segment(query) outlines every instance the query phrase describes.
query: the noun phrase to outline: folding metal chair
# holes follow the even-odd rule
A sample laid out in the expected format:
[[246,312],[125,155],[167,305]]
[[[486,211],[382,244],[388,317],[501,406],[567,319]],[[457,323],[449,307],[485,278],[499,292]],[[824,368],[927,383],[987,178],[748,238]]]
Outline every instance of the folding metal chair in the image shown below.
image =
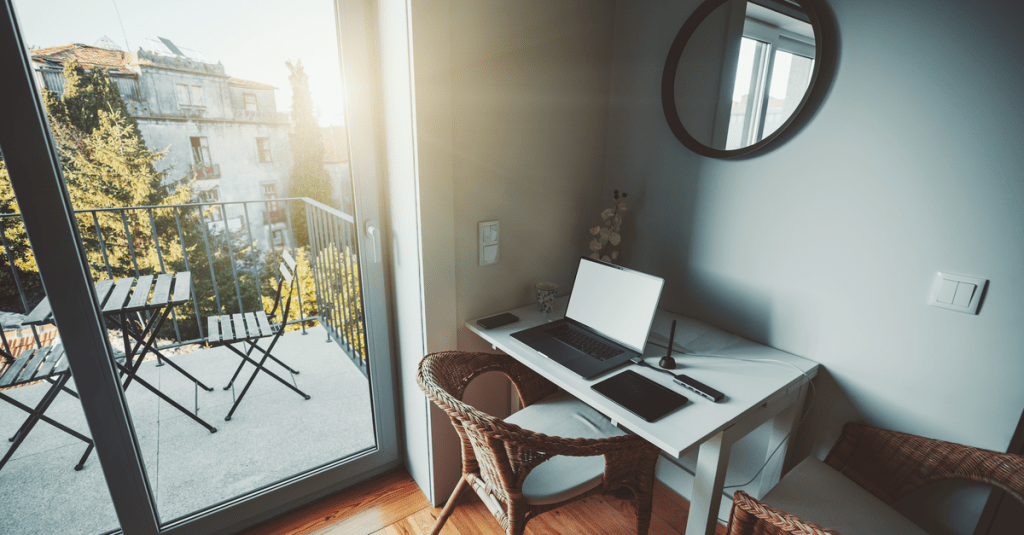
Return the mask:
[[[247,361],[256,367],[241,393],[236,399],[225,419],[228,422],[260,371],[264,372],[308,400],[311,397],[263,365],[270,359],[282,366],[294,375],[300,373],[270,354],[284,330],[290,309],[291,299],[295,289],[295,273],[296,263],[287,250],[283,250],[284,262],[280,263],[279,270],[282,277],[278,283],[274,305],[269,314],[262,310],[246,313],[238,313],[231,315],[212,316],[208,318],[208,340],[211,345],[224,345],[243,359],[224,390],[230,389]],[[281,322],[271,324],[270,318],[275,317],[278,309],[283,302]],[[240,342],[249,343],[249,349],[244,353],[233,345]],[[266,338],[272,338],[266,350],[260,347],[257,342]],[[254,351],[263,352],[263,357],[257,362],[251,356]],[[287,297],[283,298],[284,284],[288,285]]]
[[78,398],[77,394],[65,387],[71,376],[63,344],[58,341],[52,345],[40,348],[27,349],[16,359],[10,360],[5,354],[0,365],[0,388],[21,386],[44,379],[52,385],[35,407],[30,407],[0,392],[0,398],[12,405],[28,413],[29,417],[10,440],[13,444],[0,461],[0,470],[7,463],[38,421],[42,420],[87,443],[87,448],[74,470],[82,469],[94,446],[93,441],[88,437],[48,417],[44,413],[62,389]]

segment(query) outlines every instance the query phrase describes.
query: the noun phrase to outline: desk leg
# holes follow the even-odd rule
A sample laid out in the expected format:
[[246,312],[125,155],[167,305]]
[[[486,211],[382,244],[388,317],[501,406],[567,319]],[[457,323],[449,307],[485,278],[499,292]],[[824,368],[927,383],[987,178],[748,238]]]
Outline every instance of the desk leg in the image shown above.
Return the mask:
[[799,396],[789,407],[772,417],[772,429],[770,434],[766,454],[766,465],[760,477],[759,486],[756,492],[755,498],[760,499],[778,483],[781,478],[787,454],[789,443],[803,413],[808,387],[806,381],[800,388]]
[[691,504],[686,525],[686,535],[714,535],[717,523],[723,488],[732,442],[728,442],[723,431],[711,437],[699,447]]

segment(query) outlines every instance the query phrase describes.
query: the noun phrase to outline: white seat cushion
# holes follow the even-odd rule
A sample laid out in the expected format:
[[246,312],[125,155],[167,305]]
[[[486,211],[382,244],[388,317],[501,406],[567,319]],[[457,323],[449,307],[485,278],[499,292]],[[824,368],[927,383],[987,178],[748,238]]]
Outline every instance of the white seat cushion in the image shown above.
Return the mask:
[[[625,434],[595,410],[570,395],[558,392],[508,417],[506,421],[532,431],[558,437],[599,439]],[[536,467],[527,477],[523,486],[523,494],[528,503],[538,505],[556,503],[592,489],[601,483],[605,466],[603,455],[587,457],[555,456]]]
[[767,505],[823,527],[847,535],[928,535],[924,531],[856,483],[814,457],[808,457],[787,474],[761,501]]

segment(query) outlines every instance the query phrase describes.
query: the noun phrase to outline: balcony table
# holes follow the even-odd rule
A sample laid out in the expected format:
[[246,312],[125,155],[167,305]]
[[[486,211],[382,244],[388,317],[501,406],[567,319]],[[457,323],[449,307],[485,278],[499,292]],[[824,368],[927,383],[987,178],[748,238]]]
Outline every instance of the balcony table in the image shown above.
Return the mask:
[[[208,391],[213,390],[187,372],[155,347],[157,334],[174,307],[189,302],[191,298],[191,276],[189,271],[173,274],[147,275],[136,278],[127,277],[116,280],[103,280],[98,282],[95,287],[102,314],[120,328],[124,339],[125,356],[114,361],[123,376],[128,376],[122,386],[124,390],[135,381],[213,433],[216,429],[136,374],[148,352],[154,352],[160,362],[167,364],[192,381],[196,386]],[[46,297],[24,322],[52,323],[52,310]],[[129,320],[131,314],[137,314],[141,330],[134,327]]]

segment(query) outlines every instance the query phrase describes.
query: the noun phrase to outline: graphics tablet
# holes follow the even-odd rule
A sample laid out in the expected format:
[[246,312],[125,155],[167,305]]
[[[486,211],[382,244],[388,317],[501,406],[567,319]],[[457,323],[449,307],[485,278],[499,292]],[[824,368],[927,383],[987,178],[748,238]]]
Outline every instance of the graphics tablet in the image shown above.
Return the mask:
[[641,375],[633,370],[626,370],[620,373],[591,386],[591,388],[638,416],[649,422],[653,422],[685,405],[689,401],[686,397]]

